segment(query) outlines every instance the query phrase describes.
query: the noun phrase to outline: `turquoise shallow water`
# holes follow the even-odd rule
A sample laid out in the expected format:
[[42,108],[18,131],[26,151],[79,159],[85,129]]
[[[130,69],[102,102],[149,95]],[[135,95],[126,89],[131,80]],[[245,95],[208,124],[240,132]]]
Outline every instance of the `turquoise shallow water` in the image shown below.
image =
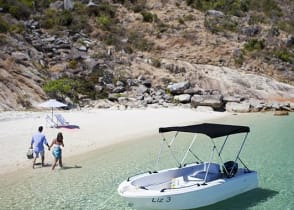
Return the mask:
[[[123,199],[118,196],[116,190],[120,182],[129,176],[152,169],[157,157],[161,137],[160,135],[127,142],[95,151],[88,154],[65,161],[65,169],[52,172],[49,167],[34,170],[28,169],[0,177],[0,209],[95,209],[114,210],[131,209]],[[200,209],[202,210],[255,209],[274,209],[294,209],[294,190],[293,179],[294,169],[293,165],[294,157],[294,115],[277,117],[269,113],[257,113],[259,114],[235,115],[214,121],[218,123],[248,125],[252,128],[249,137],[241,154],[242,158],[250,168],[258,171],[259,183],[260,188],[225,201]],[[208,142],[206,137],[202,136],[198,139],[194,148],[200,158],[205,159],[209,157]],[[181,135],[183,140],[174,142],[177,148],[176,157],[180,159],[184,152],[184,146],[188,145],[191,139],[190,135]],[[235,154],[237,146],[241,139],[233,137],[229,143],[225,153],[224,159],[230,159],[231,155]],[[169,155],[168,151],[164,151],[159,167],[161,168],[175,166],[175,162]],[[194,161],[193,157],[187,156],[187,162]],[[218,146],[220,141],[217,141]]]

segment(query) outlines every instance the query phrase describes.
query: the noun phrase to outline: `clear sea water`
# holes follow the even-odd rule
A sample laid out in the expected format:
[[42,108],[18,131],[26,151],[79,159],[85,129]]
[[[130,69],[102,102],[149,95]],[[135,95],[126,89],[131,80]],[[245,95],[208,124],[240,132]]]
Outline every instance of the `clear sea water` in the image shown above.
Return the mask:
[[[97,150],[82,156],[73,157],[64,161],[65,169],[59,169],[54,172],[48,167],[33,170],[26,169],[0,177],[0,209],[48,209],[53,210],[58,209],[130,210],[126,202],[118,195],[116,190],[120,182],[132,175],[149,170],[153,170],[159,149],[161,136],[157,135],[122,143],[102,149]],[[259,113],[257,114],[235,115],[213,121],[219,123],[246,125],[250,126],[251,130],[241,157],[250,169],[258,171],[259,188],[227,200],[201,209],[202,210],[228,210],[232,209],[269,210],[276,210],[280,209],[287,210],[294,209],[294,115],[284,116],[275,116],[271,113]],[[193,148],[200,158],[205,159],[209,157],[209,139],[201,135]],[[229,139],[229,143],[224,151],[224,159],[232,159],[231,155],[236,154],[236,149],[243,137],[242,135]],[[179,160],[185,152],[184,147],[189,144],[192,136],[186,135],[179,136],[183,139],[175,142],[176,156]],[[156,169],[175,166],[175,162],[165,149],[160,164]],[[187,156],[187,162],[195,161],[192,156]],[[216,145],[220,145],[218,140]]]

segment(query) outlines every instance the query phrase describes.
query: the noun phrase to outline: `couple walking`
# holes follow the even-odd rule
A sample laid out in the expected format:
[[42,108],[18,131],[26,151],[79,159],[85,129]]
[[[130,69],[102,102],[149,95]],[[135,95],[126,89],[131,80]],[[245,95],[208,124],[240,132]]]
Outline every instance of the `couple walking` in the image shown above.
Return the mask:
[[61,168],[63,167],[62,162],[62,153],[61,146],[64,147],[63,138],[63,136],[61,132],[58,133],[56,138],[52,141],[50,147],[45,136],[42,132],[43,130],[43,126],[41,126],[38,128],[38,132],[32,136],[31,143],[31,147],[33,150],[34,155],[33,164],[33,170],[35,165],[36,160],[39,156],[40,154],[42,162],[42,166],[44,166],[44,160],[45,156],[44,145],[47,145],[49,152],[52,147],[53,147],[52,152],[53,155],[55,160],[54,159],[54,164],[52,165],[52,169],[53,171],[58,161]]

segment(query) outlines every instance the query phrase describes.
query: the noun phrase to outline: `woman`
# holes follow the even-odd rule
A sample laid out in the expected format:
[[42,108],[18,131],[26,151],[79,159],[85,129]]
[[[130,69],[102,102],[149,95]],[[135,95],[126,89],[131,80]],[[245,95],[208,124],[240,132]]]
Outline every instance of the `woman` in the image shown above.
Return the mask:
[[64,147],[63,140],[63,136],[61,132],[60,131],[57,135],[57,138],[53,140],[50,146],[49,147],[50,150],[52,146],[53,147],[52,151],[53,157],[54,155],[55,160],[54,164],[52,165],[52,169],[53,171],[55,167],[58,161],[59,161],[59,164],[61,168],[63,167],[62,162],[62,153],[61,146]]

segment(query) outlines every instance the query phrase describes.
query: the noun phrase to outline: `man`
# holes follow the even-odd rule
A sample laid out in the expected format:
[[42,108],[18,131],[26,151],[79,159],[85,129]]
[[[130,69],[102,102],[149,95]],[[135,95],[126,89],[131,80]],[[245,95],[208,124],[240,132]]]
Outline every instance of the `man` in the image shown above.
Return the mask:
[[38,129],[38,133],[37,133],[32,136],[31,145],[32,150],[33,148],[34,153],[33,166],[33,170],[36,160],[39,156],[40,153],[42,161],[42,166],[44,166],[44,157],[45,153],[44,148],[44,144],[47,145],[48,149],[49,150],[50,150],[49,145],[44,134],[42,134],[43,128],[41,125]]

